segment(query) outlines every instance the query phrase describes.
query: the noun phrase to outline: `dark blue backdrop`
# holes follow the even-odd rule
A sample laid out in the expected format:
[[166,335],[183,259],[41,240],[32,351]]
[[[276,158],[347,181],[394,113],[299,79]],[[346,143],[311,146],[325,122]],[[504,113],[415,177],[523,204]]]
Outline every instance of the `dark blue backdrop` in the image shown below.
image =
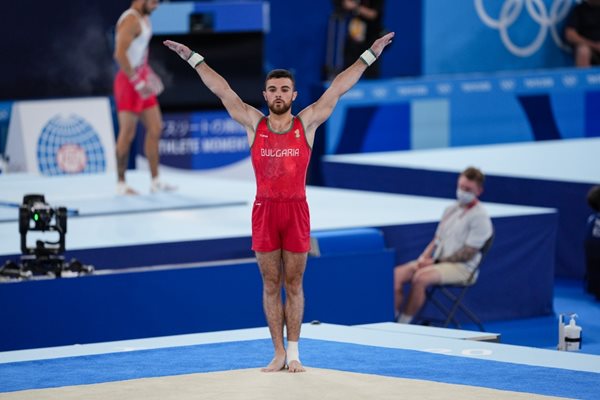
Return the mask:
[[[0,75],[11,79],[0,79],[0,100],[6,100],[74,96],[110,95],[112,91],[113,62],[112,57],[112,30],[119,15],[130,3],[126,0],[109,0],[101,2],[83,2],[76,0],[64,0],[59,3],[24,0],[12,3],[0,13],[0,33],[4,39],[0,44],[0,51],[5,61],[0,64]],[[271,29],[265,40],[266,63],[265,68],[290,68],[297,73],[299,95],[296,107],[303,107],[312,102],[310,86],[321,81],[325,57],[326,32],[328,17],[332,9],[331,2],[320,0],[306,0],[302,2],[270,1]],[[397,31],[396,40],[382,61],[382,75],[387,76],[418,75],[420,71],[421,19],[421,0],[408,2],[387,1],[385,13],[385,24],[388,29]]]

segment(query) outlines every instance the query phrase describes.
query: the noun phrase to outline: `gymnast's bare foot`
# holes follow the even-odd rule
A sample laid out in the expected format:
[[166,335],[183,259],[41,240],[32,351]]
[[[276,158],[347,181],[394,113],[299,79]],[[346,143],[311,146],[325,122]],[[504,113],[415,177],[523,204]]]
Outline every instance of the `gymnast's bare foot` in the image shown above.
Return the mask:
[[305,372],[305,368],[302,365],[299,360],[292,360],[288,362],[288,372],[293,373],[301,372]]
[[118,181],[116,190],[118,195],[123,196],[134,196],[139,194],[139,193],[129,186],[123,181]]
[[282,370],[285,366],[286,355],[284,351],[283,353],[279,354],[276,353],[272,361],[265,367],[260,370],[263,372],[276,372]]

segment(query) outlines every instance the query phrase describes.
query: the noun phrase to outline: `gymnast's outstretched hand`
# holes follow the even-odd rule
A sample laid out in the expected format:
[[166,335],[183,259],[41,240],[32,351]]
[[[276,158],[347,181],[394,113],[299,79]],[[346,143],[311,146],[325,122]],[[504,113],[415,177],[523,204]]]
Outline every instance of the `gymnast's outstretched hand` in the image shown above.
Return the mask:
[[191,56],[193,52],[185,45],[174,41],[168,40],[166,40],[162,43],[171,50],[178,54],[183,60],[187,61]]

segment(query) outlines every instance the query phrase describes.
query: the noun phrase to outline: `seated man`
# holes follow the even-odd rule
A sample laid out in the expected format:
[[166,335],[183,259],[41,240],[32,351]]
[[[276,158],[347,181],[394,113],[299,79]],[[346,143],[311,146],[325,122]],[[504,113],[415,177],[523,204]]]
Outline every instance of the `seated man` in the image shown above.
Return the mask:
[[575,64],[579,67],[587,67],[600,64],[600,0],[588,0],[574,6],[566,23],[565,30],[565,35],[566,39],[573,47],[575,58]]
[[586,290],[595,296],[597,300],[600,300],[600,184],[591,188],[587,196],[588,203],[595,213],[589,215],[584,243],[586,261]]
[[[477,275],[472,282],[467,282],[472,272],[477,266],[481,258],[480,250],[493,233],[491,220],[478,198],[483,191],[484,175],[479,169],[470,166],[459,175],[456,194],[457,202],[447,208],[444,212],[433,239],[422,253],[418,259],[396,267],[394,273],[395,308],[397,322],[409,324],[425,302],[426,290],[430,285],[439,284],[471,284],[476,280]],[[403,311],[403,285],[410,280],[411,288],[407,303]]]

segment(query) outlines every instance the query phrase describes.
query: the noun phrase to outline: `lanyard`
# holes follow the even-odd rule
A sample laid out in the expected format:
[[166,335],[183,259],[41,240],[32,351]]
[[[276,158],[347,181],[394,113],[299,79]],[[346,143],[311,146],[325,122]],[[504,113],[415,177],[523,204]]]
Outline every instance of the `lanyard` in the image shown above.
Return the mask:
[[465,207],[464,208],[459,206],[446,215],[443,216],[442,219],[439,224],[440,228],[440,232],[441,231],[443,226],[454,213],[462,210],[462,211],[461,215],[457,218],[461,218],[471,209],[478,203],[478,199],[475,199]]

